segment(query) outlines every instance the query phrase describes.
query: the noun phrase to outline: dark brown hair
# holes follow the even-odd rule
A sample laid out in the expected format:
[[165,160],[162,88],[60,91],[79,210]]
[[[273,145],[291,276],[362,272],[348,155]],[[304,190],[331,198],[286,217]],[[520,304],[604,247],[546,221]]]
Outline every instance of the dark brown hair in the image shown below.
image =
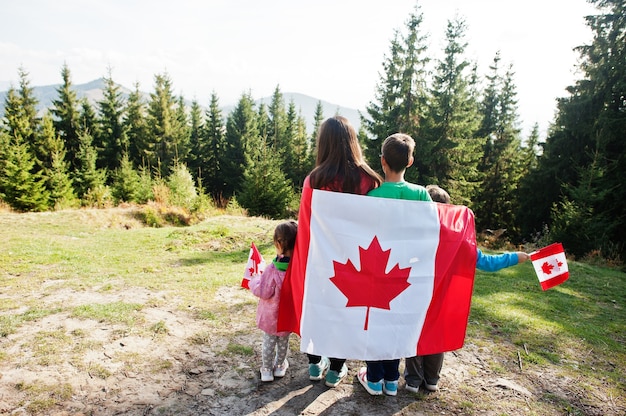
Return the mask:
[[372,169],[368,166],[363,157],[356,133],[353,127],[344,116],[335,116],[325,120],[320,126],[316,140],[317,148],[316,166],[310,174],[310,181],[311,187],[316,189],[331,188],[337,183],[340,189],[331,189],[337,191],[351,193],[360,193],[360,186],[362,173],[372,178],[377,187],[382,181],[381,177]]
[[395,133],[384,140],[382,147],[382,155],[390,169],[394,172],[399,173],[406,169],[409,164],[409,161],[413,153],[415,147],[415,143],[412,137],[403,133]]
[[290,220],[278,224],[275,229],[273,239],[274,243],[279,244],[283,252],[290,251],[294,249],[296,239],[297,231],[297,224],[294,220]]

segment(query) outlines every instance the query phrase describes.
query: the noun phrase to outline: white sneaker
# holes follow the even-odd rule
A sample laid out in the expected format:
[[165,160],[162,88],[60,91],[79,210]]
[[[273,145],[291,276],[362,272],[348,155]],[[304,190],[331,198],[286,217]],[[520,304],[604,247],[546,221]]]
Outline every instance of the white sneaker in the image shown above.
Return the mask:
[[267,368],[261,368],[260,370],[261,376],[261,380],[264,382],[269,382],[274,380],[274,377],[273,372],[271,369]]
[[281,365],[275,365],[273,372],[273,376],[276,377],[284,377],[288,368],[289,368],[289,363],[286,358]]
[[433,392],[437,391],[438,389],[438,388],[437,384],[432,384],[424,383],[425,385],[426,390]]
[[419,391],[419,386],[414,386],[407,383],[405,387],[406,389],[407,390],[413,393],[418,393]]

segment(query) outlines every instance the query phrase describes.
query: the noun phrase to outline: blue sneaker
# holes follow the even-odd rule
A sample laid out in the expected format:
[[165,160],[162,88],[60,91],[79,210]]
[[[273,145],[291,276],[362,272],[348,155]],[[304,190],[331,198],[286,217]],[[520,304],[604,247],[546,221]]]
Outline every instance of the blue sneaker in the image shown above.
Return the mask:
[[325,382],[326,386],[331,387],[336,387],[346,376],[348,372],[348,368],[344,363],[340,371],[338,372],[334,370],[329,370],[326,375]]
[[316,364],[312,363],[309,364],[309,379],[313,381],[318,381],[322,379],[325,371],[329,366],[330,364],[328,357],[322,357],[319,363]]
[[384,380],[383,391],[386,395],[392,396],[396,396],[397,394],[398,386],[398,382],[397,380],[393,381]]
[[358,372],[357,377],[359,381],[369,394],[374,395],[383,395],[383,381],[381,380],[377,382],[372,382],[367,380],[367,368],[362,366]]

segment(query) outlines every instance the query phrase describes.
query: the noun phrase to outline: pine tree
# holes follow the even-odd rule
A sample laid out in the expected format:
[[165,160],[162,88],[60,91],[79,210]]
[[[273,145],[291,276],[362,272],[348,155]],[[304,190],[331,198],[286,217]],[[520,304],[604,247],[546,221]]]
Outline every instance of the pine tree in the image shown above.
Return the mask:
[[97,153],[92,144],[94,139],[87,133],[83,133],[80,137],[80,142],[79,151],[77,155],[77,170],[76,168],[74,179],[78,195],[81,199],[89,205],[95,205],[100,206],[107,197],[105,187],[107,175],[107,171],[97,168]]
[[[310,137],[309,142],[309,155],[307,159],[307,172],[310,172],[315,166],[317,155],[317,137],[320,125],[324,120],[323,107],[321,101],[318,100],[315,111],[314,115],[314,119],[313,130]],[[363,143],[361,143],[363,149],[366,149],[366,145]],[[361,130],[365,130],[363,126],[361,126]]]
[[175,142],[176,158],[181,161],[186,159],[190,149],[190,142],[191,128],[188,115],[184,97],[182,95],[178,97],[178,103],[176,109],[176,126],[175,130],[176,134]]
[[[35,158],[40,158],[42,155],[38,152],[37,145],[38,140],[37,135],[41,125],[41,120],[37,115],[37,111],[36,107],[38,103],[28,79],[28,74],[25,70],[20,68],[19,73],[19,89],[15,90],[11,85],[5,98],[4,113],[4,128],[8,133],[10,137],[18,138],[30,147],[30,151]],[[36,160],[35,171],[39,170],[40,163]]]
[[290,128],[293,144],[294,163],[290,170],[288,171],[287,176],[291,181],[291,186],[299,192],[302,188],[306,175],[313,169],[313,165],[309,164],[310,156],[309,142],[307,134],[306,119],[300,114],[298,114],[294,123],[290,123]]
[[120,165],[114,172],[113,176],[112,193],[113,198],[118,202],[139,202],[140,184],[140,178],[139,173],[135,169],[127,154],[123,153]]
[[23,141],[31,146],[35,141],[35,136],[40,124],[40,120],[37,114],[37,106],[38,102],[34,94],[34,90],[30,85],[27,72],[21,67],[18,72],[19,76],[19,88],[17,91],[11,86],[8,91],[5,100],[4,110],[5,126],[10,136],[17,137],[21,137]]
[[301,189],[305,177],[309,170],[307,164],[302,162],[307,160],[308,152],[306,129],[306,124],[301,114],[297,113],[294,101],[292,99],[289,104],[286,119],[286,126],[285,135],[287,144],[284,147],[283,159],[281,169],[285,174],[293,189]]
[[[77,132],[78,130],[79,135],[84,134],[89,134],[93,137],[100,137],[100,132],[98,116],[86,96],[79,101],[80,110],[79,108],[78,125]],[[97,147],[98,151],[102,151],[105,149],[102,147]]]
[[99,134],[93,136],[98,139],[94,144],[95,149],[103,149],[99,151],[98,160],[98,168],[104,168],[112,172],[119,167],[122,159],[122,155],[128,152],[129,145],[125,127],[123,121],[123,114],[125,105],[120,87],[113,81],[110,68],[108,75],[104,80],[105,86],[103,93],[103,100],[98,102],[99,128]]
[[195,183],[191,174],[184,163],[176,163],[172,168],[171,172],[167,179],[167,185],[170,191],[170,203],[175,206],[187,208],[188,210],[192,209],[198,196],[195,186]]
[[539,141],[540,137],[539,132],[539,127],[538,123],[535,123],[527,140],[525,144],[522,148],[522,167],[525,173],[527,174],[537,168],[539,153],[540,155],[540,145]]
[[139,182],[136,197],[136,203],[144,204],[151,200],[155,200],[154,191],[154,182],[151,175],[150,170],[147,166],[143,165],[138,168]]
[[[556,118],[551,128],[538,161],[538,166],[524,182],[524,188],[534,190],[522,201],[520,220],[525,235],[531,235],[548,227],[551,236],[566,229],[562,224],[569,223],[569,229],[583,231],[575,234],[578,239],[571,247],[572,254],[583,255],[590,250],[598,249],[608,256],[618,255],[623,259],[626,255],[626,239],[623,232],[626,209],[622,203],[615,203],[626,199],[623,183],[626,173],[626,143],[623,138],[626,127],[626,11],[626,3],[622,0],[591,0],[598,8],[599,14],[586,17],[587,23],[593,33],[592,43],[577,48],[581,55],[579,68],[584,76],[568,89],[569,96],[558,99]],[[589,218],[597,218],[597,224],[601,224],[604,229],[601,233],[589,223]],[[555,212],[552,207],[558,207],[560,212]]]
[[[481,142],[476,136],[480,121],[479,104],[472,92],[472,74],[469,62],[463,57],[467,44],[464,39],[467,27],[462,19],[458,19],[448,22],[446,33],[447,42],[443,59],[438,61],[434,78],[429,109],[428,129],[423,129],[419,139],[421,143],[420,150],[428,149],[428,152],[416,152],[416,166],[422,177],[429,183],[435,183],[447,189],[457,203],[469,204],[479,183],[478,164],[482,153]],[[407,180],[418,180],[408,174]]]
[[225,189],[224,173],[222,168],[225,162],[226,154],[226,150],[225,127],[218,97],[215,93],[212,93],[210,103],[205,115],[206,120],[202,133],[202,145],[199,151],[200,164],[202,171],[203,183],[207,192],[212,196],[214,200],[219,201],[224,193]]
[[73,188],[73,183],[69,171],[69,164],[66,159],[66,152],[63,140],[55,132],[51,113],[46,113],[42,120],[42,127],[39,140],[39,152],[42,165],[42,171],[46,181],[46,188],[49,192],[50,196],[50,206],[56,209],[62,209],[74,207],[79,203]]
[[67,64],[64,65],[61,72],[63,84],[57,88],[58,99],[52,101],[52,106],[51,111],[54,117],[54,127],[57,132],[64,141],[67,152],[66,157],[70,164],[70,169],[75,170],[78,166],[77,156],[79,152],[80,142],[79,119],[78,102],[76,92],[72,89],[71,75]]
[[276,219],[285,217],[287,209],[295,195],[289,181],[280,168],[280,161],[274,150],[262,140],[256,149],[252,151],[244,172],[242,189],[237,198],[242,207],[246,208],[249,214],[255,216],[265,216]]
[[123,122],[128,140],[128,157],[134,166],[149,166],[150,160],[149,155],[153,154],[154,149],[151,146],[152,143],[148,140],[149,133],[146,118],[146,105],[142,98],[142,95],[139,89],[139,83],[135,83],[135,89],[129,94],[125,111],[125,117]]
[[279,86],[276,86],[272,98],[271,102],[268,108],[269,119],[268,130],[268,143],[280,158],[284,160],[285,154],[289,152],[288,148],[290,144],[289,138],[287,136],[287,117],[284,98]]
[[202,153],[207,144],[204,140],[203,129],[202,111],[199,104],[196,100],[192,100],[191,106],[189,118],[190,118],[189,135],[189,154],[188,152],[186,163],[190,171],[196,179],[202,178],[203,172]]
[[224,182],[222,195],[226,198],[229,198],[241,189],[244,181],[244,177],[243,173],[246,165],[246,157],[251,151],[255,151],[260,142],[259,135],[258,117],[254,110],[254,101],[250,93],[244,93],[241,97],[236,107],[229,115],[227,119],[225,141],[225,147],[224,158],[222,162],[221,176]]
[[18,211],[44,211],[48,209],[49,194],[45,188],[45,181],[40,172],[34,173],[35,161],[28,144],[19,135],[10,138],[8,148],[4,149],[3,156],[4,157],[2,166],[3,170],[0,174],[0,195],[5,202]]
[[[509,236],[517,239],[519,231],[515,221],[516,207],[518,203],[516,190],[522,175],[522,152],[521,148],[520,131],[517,125],[517,113],[516,88],[513,81],[514,74],[511,65],[503,77],[497,73],[497,68],[494,64],[494,72],[490,79],[490,86],[483,105],[485,119],[481,132],[487,136],[480,168],[483,178],[475,203],[475,210],[477,218],[477,228],[482,229],[506,229]],[[499,60],[498,54],[494,62]]]
[[177,109],[177,101],[173,95],[172,90],[172,83],[167,74],[155,75],[155,91],[150,94],[150,101],[148,104],[148,114],[147,118],[148,132],[148,148],[152,150],[147,154],[148,166],[158,167],[160,174],[164,176],[173,165],[178,156],[178,147],[180,143],[180,133]]
[[428,96],[426,77],[426,68],[430,59],[427,55],[427,36],[422,33],[423,16],[420,7],[416,4],[406,23],[406,33],[403,37],[397,30],[391,43],[389,55],[383,63],[384,73],[377,84],[375,102],[371,102],[365,110],[370,118],[362,117],[362,123],[371,136],[365,150],[366,159],[371,162],[379,160],[379,154],[382,143],[387,136],[398,131],[411,135],[416,141],[416,154],[427,153],[424,145],[420,140],[420,131],[422,120],[426,115]]

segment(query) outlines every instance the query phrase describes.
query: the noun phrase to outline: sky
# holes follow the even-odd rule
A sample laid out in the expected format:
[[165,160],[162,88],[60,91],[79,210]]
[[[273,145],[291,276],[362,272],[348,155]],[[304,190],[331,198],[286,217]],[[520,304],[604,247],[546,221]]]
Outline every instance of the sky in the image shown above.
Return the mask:
[[82,84],[110,74],[115,82],[133,90],[137,82],[141,91],[153,92],[155,74],[167,74],[172,81],[174,92],[208,107],[212,92],[218,96],[220,105],[236,104],[243,93],[250,92],[255,99],[272,95],[277,86],[281,92],[298,92],[345,107],[363,110],[375,99],[375,90],[395,31],[403,32],[408,16],[418,4],[423,15],[423,33],[428,35],[428,53],[432,59],[441,58],[445,44],[443,39],[448,20],[461,16],[468,24],[466,56],[478,64],[478,74],[487,75],[496,52],[500,51],[502,69],[512,64],[518,96],[518,112],[523,135],[527,136],[536,122],[544,133],[554,116],[557,97],[567,96],[565,89],[582,76],[575,72],[579,56],[574,47],[590,43],[592,35],[583,17],[598,11],[584,0],[390,0],[384,2],[367,0],[57,0],[0,0],[3,18],[0,27],[0,91],[19,83],[18,68],[26,69],[31,86],[61,84],[61,68],[67,63],[73,84]]

